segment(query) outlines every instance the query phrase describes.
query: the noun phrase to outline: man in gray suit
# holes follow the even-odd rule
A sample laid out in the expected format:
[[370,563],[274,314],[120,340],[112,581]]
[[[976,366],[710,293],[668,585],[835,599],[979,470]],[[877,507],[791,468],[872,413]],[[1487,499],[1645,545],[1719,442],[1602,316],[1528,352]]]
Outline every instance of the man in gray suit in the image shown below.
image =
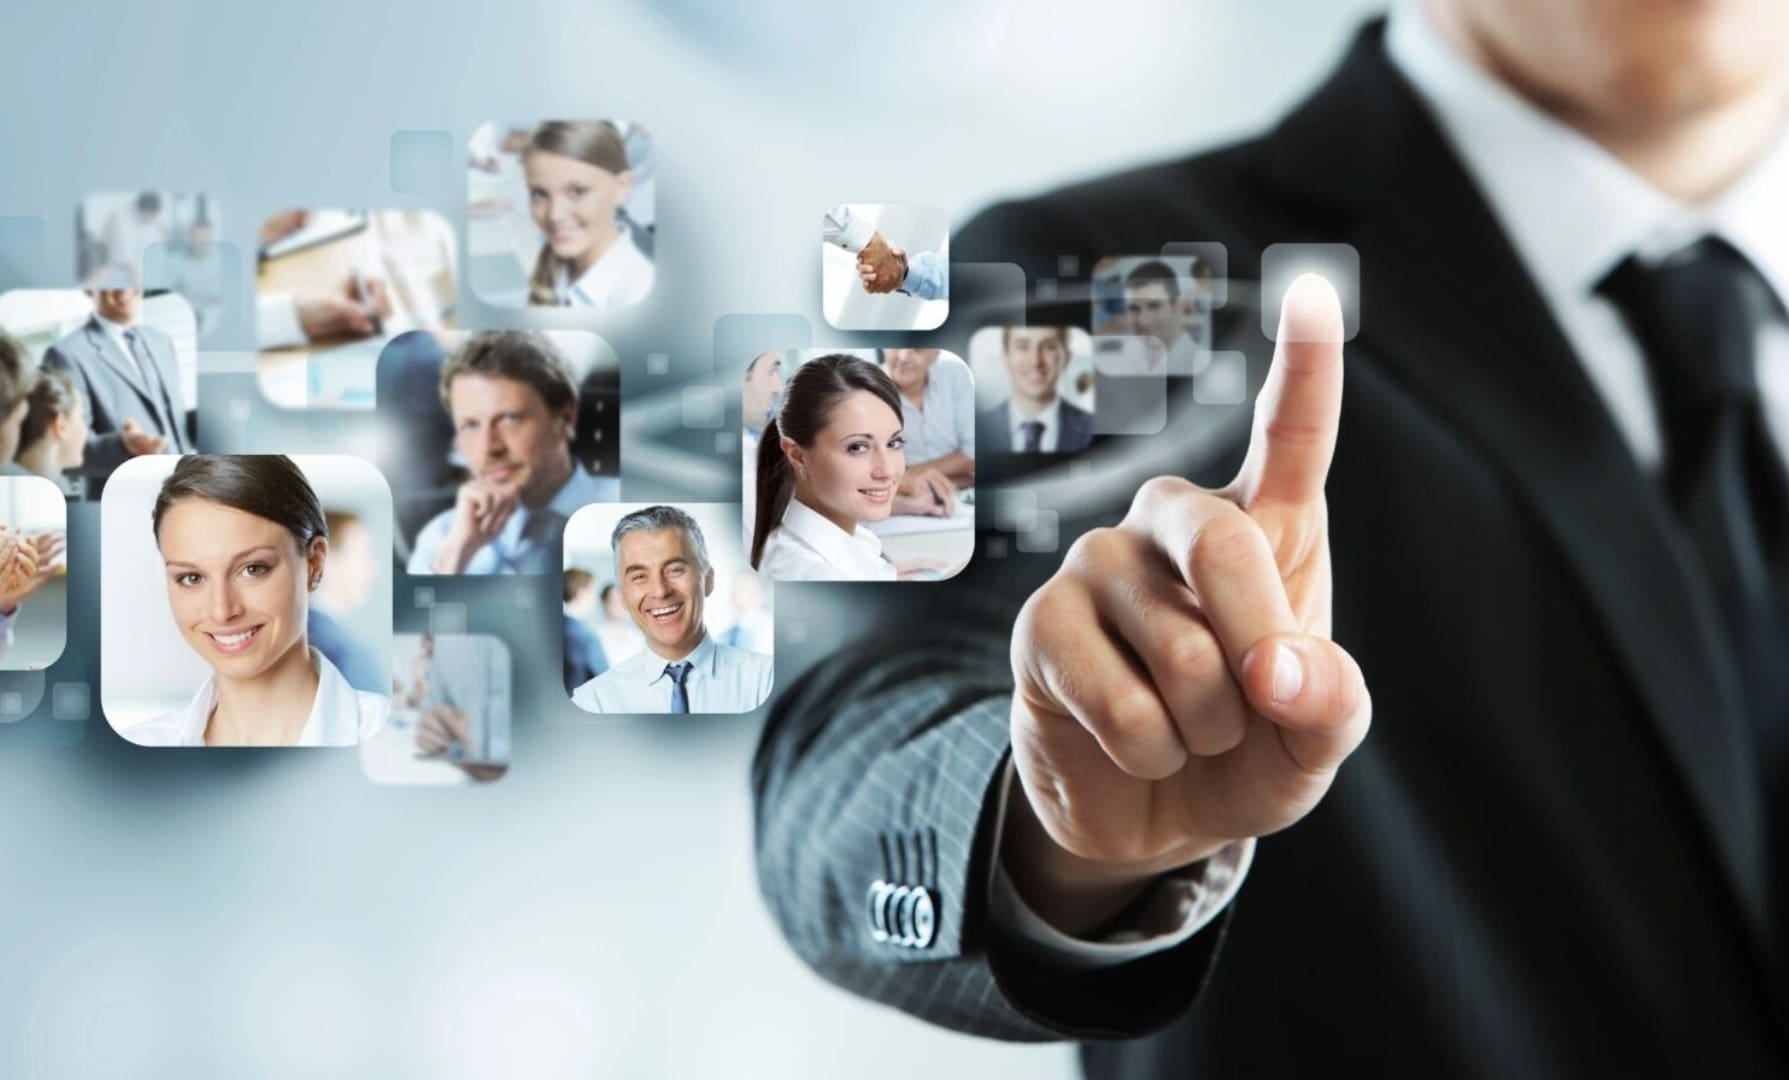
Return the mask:
[[1093,415],[1062,399],[1057,385],[1070,356],[1066,327],[1006,327],[1002,329],[1002,353],[1011,388],[1010,399],[982,414],[981,422],[996,435],[992,444],[1020,453],[1073,453],[1090,446],[1094,430]]
[[94,317],[45,351],[43,366],[68,372],[77,382],[88,410],[89,434],[80,471],[86,478],[87,499],[100,499],[107,476],[128,458],[147,453],[184,453],[192,449],[185,429],[186,409],[180,388],[174,344],[164,332],[139,324],[143,296],[139,289],[90,290],[94,306]]

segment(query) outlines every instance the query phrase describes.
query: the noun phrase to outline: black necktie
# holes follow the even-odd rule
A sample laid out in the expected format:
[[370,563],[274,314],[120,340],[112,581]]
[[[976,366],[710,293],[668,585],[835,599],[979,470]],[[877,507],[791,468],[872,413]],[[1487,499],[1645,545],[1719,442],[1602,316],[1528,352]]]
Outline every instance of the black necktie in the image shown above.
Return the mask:
[[1020,427],[1023,438],[1022,452],[1039,452],[1041,447],[1041,439],[1045,426],[1041,421],[1033,420],[1028,420],[1021,423]]
[[1771,807],[1780,901],[1789,906],[1789,483],[1782,456],[1767,429],[1757,383],[1758,343],[1766,321],[1781,317],[1779,301],[1753,265],[1739,252],[1719,239],[1707,239],[1652,267],[1628,258],[1599,287],[1618,308],[1644,351],[1664,433],[1666,494],[1694,543],[1720,607],[1744,683],[1746,710],[1755,732],[1762,779]]

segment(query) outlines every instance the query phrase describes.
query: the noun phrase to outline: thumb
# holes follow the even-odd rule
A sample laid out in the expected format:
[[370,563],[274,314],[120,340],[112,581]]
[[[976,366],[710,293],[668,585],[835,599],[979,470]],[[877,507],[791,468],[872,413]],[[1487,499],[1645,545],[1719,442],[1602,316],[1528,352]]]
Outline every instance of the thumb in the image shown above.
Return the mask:
[[1357,746],[1366,733],[1371,711],[1370,696],[1358,664],[1345,650],[1326,638],[1300,634],[1272,634],[1261,639],[1244,654],[1240,668],[1242,689],[1253,709],[1278,727],[1287,751],[1301,767],[1311,771],[1334,768]]

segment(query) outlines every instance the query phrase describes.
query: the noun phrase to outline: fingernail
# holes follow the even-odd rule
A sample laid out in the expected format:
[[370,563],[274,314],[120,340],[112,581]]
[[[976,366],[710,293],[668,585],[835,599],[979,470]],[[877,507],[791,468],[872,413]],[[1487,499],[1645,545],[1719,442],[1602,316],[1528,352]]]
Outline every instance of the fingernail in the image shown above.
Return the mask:
[[1272,701],[1276,704],[1285,704],[1297,697],[1304,683],[1304,672],[1302,663],[1297,653],[1289,644],[1282,643],[1276,646],[1271,689]]

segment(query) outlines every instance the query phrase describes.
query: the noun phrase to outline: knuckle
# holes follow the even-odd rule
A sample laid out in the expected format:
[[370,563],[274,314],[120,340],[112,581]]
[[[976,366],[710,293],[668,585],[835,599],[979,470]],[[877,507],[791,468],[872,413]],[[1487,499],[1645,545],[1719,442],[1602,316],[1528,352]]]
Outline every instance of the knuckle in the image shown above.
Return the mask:
[[1064,566],[1081,572],[1107,570],[1119,564],[1128,549],[1128,542],[1118,528],[1099,527],[1082,534],[1071,546]]
[[1177,635],[1162,646],[1164,659],[1175,676],[1190,683],[1205,684],[1228,674],[1228,664],[1220,644],[1209,631],[1193,630]]
[[1261,550],[1264,537],[1258,525],[1238,506],[1225,502],[1197,529],[1193,536],[1188,558],[1195,577],[1231,572],[1253,560]]
[[1164,502],[1184,497],[1199,490],[1193,483],[1181,477],[1169,475],[1158,475],[1144,482],[1139,488],[1133,501],[1133,509],[1147,512],[1157,508]]

